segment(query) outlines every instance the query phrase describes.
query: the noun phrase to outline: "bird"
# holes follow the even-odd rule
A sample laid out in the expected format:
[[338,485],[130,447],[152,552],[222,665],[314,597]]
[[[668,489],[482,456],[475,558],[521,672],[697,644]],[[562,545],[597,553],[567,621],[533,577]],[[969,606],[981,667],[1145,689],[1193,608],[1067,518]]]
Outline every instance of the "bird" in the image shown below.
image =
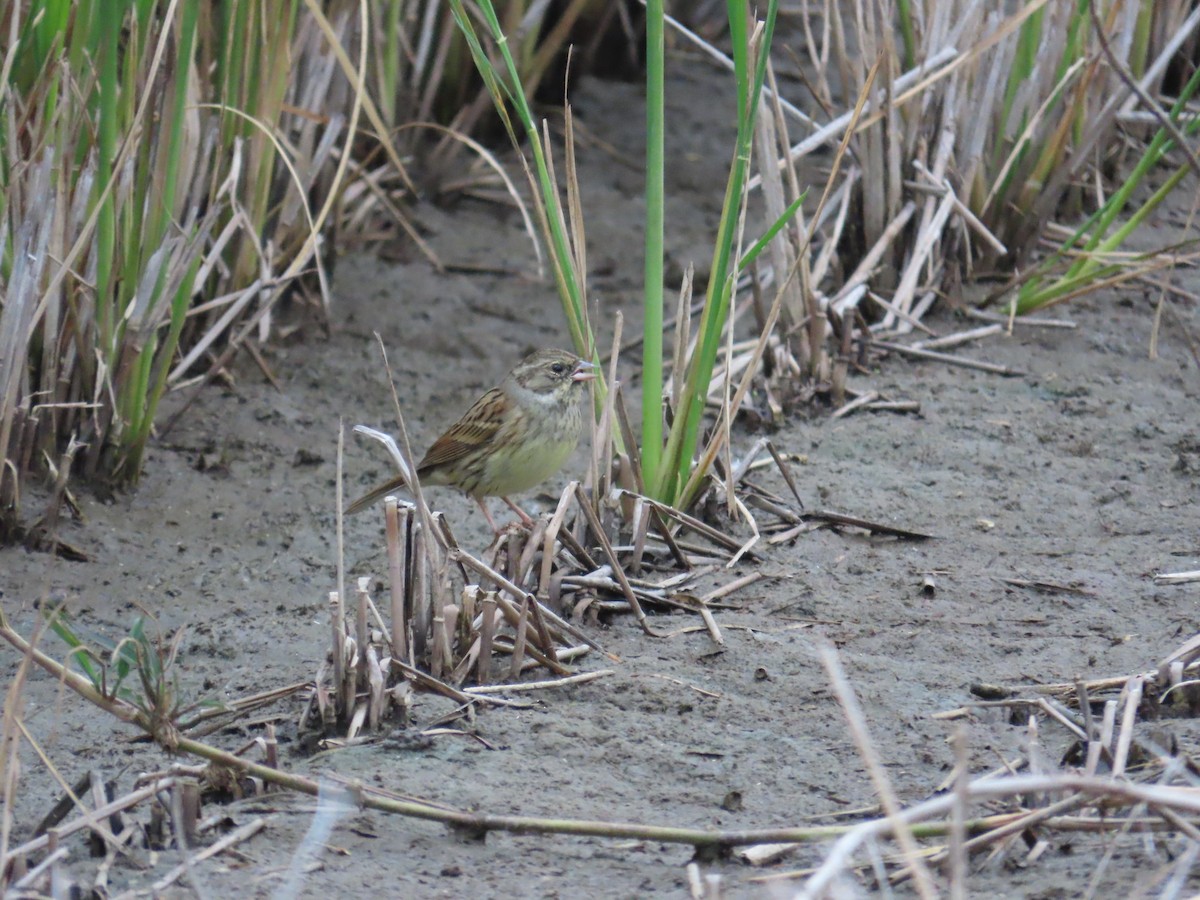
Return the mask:
[[[575,448],[583,430],[583,416],[580,405],[585,383],[596,377],[593,364],[567,351],[544,348],[525,357],[510,371],[501,384],[487,391],[431,445],[416,468],[421,484],[446,485],[460,489],[476,502],[494,533],[500,533],[482,498],[499,495],[528,528],[533,520],[510,497],[533,488],[557,472]],[[362,510],[408,484],[402,474],[353,501],[344,511],[349,515]]]

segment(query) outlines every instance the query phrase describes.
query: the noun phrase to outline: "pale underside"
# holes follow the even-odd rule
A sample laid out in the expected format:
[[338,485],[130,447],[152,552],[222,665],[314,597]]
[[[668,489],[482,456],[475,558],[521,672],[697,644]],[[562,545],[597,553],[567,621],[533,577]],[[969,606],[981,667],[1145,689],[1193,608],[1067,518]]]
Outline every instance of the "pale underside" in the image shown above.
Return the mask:
[[[506,496],[523,492],[535,487],[557,472],[565,463],[577,444],[582,428],[582,416],[574,397],[561,395],[550,397],[509,387],[518,402],[517,414],[500,420],[493,416],[472,414],[500,400],[500,391],[495,389],[482,396],[461,421],[430,448],[418,470],[423,481],[430,484],[452,484],[472,496]],[[564,407],[551,412],[544,408],[552,405]],[[521,439],[513,439],[515,433],[523,433]]]

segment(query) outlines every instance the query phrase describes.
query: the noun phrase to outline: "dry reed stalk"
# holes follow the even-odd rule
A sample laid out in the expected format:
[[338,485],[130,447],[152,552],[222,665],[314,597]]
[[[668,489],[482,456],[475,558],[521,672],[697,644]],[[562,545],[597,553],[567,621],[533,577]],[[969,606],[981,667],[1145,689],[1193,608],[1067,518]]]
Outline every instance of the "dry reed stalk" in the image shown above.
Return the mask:
[[453,648],[460,618],[460,608],[452,603],[443,607],[442,615],[443,623],[441,628],[438,632],[439,655],[450,664],[453,664],[454,658]]
[[[769,245],[771,264],[775,273],[789,273],[798,265],[798,277],[777,288],[782,295],[780,320],[785,334],[798,334],[806,317],[805,295],[813,290],[807,254],[797,261],[797,248],[805,231],[803,212],[798,210],[792,224]],[[780,142],[787,143],[787,134],[780,107],[776,102],[772,115],[760,115],[757,120],[758,135],[754,146],[762,179],[765,220],[768,227],[783,217],[788,205],[781,171],[788,172],[792,200],[800,195],[794,167],[788,166],[782,171],[773,165]],[[809,369],[808,342],[800,342],[795,349],[802,354],[801,365]],[[776,89],[774,67],[768,64],[767,73],[772,92]],[[760,323],[759,334],[771,331],[765,320]]]
[[489,683],[491,675],[491,666],[492,648],[497,616],[497,592],[490,591],[485,593],[481,607],[480,650],[478,659],[476,680],[481,686]]
[[954,733],[953,740],[956,768],[959,774],[954,784],[955,803],[951,813],[951,829],[949,846],[947,852],[949,863],[949,889],[952,900],[966,900],[967,892],[968,857],[966,847],[966,824],[969,805],[968,773],[969,761],[966,733],[965,729],[959,726]]
[[608,375],[606,384],[610,386],[605,396],[599,423],[594,426],[592,437],[593,456],[590,483],[594,486],[597,505],[602,505],[609,496],[613,473],[614,444],[619,444],[614,438],[614,432],[617,428],[615,406],[618,400],[615,388],[618,383],[617,372],[624,321],[623,312],[617,311],[614,321],[614,331],[608,365]]
[[434,678],[444,679],[447,666],[452,664],[449,653],[444,649],[441,638],[444,633],[445,620],[443,611],[435,611],[432,623],[434,635],[430,657],[429,669]]
[[425,658],[429,650],[428,643],[431,613],[434,602],[431,584],[430,563],[428,547],[437,542],[431,539],[431,534],[420,522],[414,526],[413,540],[414,552],[414,566],[412,596],[412,652],[414,660]]
[[329,594],[331,610],[331,626],[333,630],[333,664],[335,691],[340,692],[345,681],[345,659],[342,647],[345,631],[343,598],[345,597],[345,587],[344,498],[344,423],[339,417],[336,452],[335,487],[335,550],[336,582],[334,590]]
[[1120,732],[1116,747],[1113,756],[1113,777],[1120,777],[1125,771],[1133,738],[1133,727],[1142,696],[1144,680],[1141,676],[1132,676],[1123,690],[1122,695],[1125,701]]
[[[544,652],[536,647],[527,644],[524,651],[539,663],[559,675],[568,675],[569,670],[562,666],[557,657],[558,651],[554,644],[550,643]],[[518,609],[500,592],[489,592],[493,597],[500,616],[495,619],[497,625],[506,620],[514,631],[520,627],[521,615]]]
[[409,549],[411,538],[411,508],[406,505],[402,510],[394,497],[385,499],[385,538],[387,551],[390,592],[390,610],[392,622],[391,640],[393,657],[411,663],[412,659],[408,638],[409,618],[407,612],[407,596]]
[[682,402],[683,379],[675,375],[685,371],[685,361],[691,351],[693,339],[691,333],[692,303],[694,268],[689,260],[683,279],[677,304],[671,378],[668,387],[672,410],[680,410]]
[[[518,542],[516,550],[511,556],[516,560],[513,572],[513,580],[519,584],[528,584],[533,572],[533,568],[539,554],[543,552],[545,535],[550,521],[544,517],[536,521],[534,526],[522,542]],[[552,543],[551,550],[555,549]]]
[[357,663],[356,676],[359,685],[365,686],[368,678],[368,664],[367,651],[370,644],[370,635],[368,622],[369,588],[370,578],[362,577],[357,581],[355,631]]
[[662,637],[650,625],[632,589],[617,557],[595,511],[592,507],[581,485],[575,483],[576,506],[583,512],[588,522],[592,534],[599,544],[602,552],[609,561],[618,582],[640,626],[645,634],[652,637]]
[[520,676],[525,659],[525,650],[531,606],[527,596],[522,601],[520,609],[520,621],[515,634],[509,670],[509,681],[516,681]]
[[335,704],[339,706],[344,696],[343,687],[346,681],[345,630],[344,613],[342,607],[340,597],[337,591],[330,591],[328,596],[331,615],[331,650]]
[[530,615],[534,624],[538,645],[547,655],[558,653],[554,648],[553,639],[545,617],[543,613],[543,607],[541,603],[527,596],[522,600],[529,605]]

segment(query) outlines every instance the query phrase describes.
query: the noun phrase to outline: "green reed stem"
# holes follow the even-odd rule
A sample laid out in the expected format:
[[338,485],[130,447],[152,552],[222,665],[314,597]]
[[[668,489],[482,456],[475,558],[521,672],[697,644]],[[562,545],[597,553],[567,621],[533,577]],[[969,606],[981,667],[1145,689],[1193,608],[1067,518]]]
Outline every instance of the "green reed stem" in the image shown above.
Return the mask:
[[671,503],[677,502],[689,476],[700,433],[707,393],[728,315],[734,285],[738,272],[733,255],[739,217],[750,165],[751,148],[778,5],[776,0],[769,0],[761,32],[751,45],[751,23],[744,0],[728,0],[728,10],[737,95],[737,138],[725,193],[704,306],[697,335],[695,352],[691,358],[681,399],[684,408],[677,410],[668,438],[659,478],[646,484],[653,497]]
[[646,0],[646,97],[646,160],[645,195],[646,211],[644,289],[644,331],[642,369],[642,444],[641,457],[645,484],[659,484],[662,453],[663,336],[664,224],[665,56],[663,0]]

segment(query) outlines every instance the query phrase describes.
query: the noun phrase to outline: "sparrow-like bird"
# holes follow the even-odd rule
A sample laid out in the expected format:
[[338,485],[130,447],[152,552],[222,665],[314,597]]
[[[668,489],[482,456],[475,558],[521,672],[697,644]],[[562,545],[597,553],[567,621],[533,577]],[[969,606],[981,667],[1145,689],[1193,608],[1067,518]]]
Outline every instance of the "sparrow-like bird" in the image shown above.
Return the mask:
[[[499,532],[482,498],[499,495],[527,526],[533,523],[529,516],[510,499],[510,495],[531,489],[558,471],[576,447],[584,425],[579,402],[584,392],[584,383],[594,378],[593,365],[566,351],[550,349],[533,352],[514,367],[501,384],[482,395],[461,418],[434,442],[418,465],[416,473],[423,484],[455,486],[476,501],[494,532]],[[406,479],[400,475],[351,503],[345,512],[352,515],[406,485]]]

